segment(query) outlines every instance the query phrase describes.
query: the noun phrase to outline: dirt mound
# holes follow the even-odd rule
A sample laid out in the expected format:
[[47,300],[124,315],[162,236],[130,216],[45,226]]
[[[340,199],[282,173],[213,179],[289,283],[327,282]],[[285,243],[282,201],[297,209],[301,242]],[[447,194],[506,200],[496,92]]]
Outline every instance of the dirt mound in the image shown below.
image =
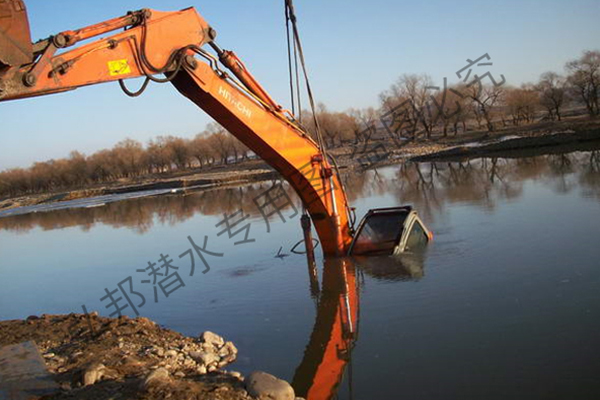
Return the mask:
[[24,320],[0,321],[0,346],[30,341],[36,343],[46,363],[47,367],[61,387],[60,391],[43,399],[232,399],[248,399],[241,374],[220,369],[236,360],[237,350],[234,344],[211,332],[205,332],[197,338],[187,337],[168,329],[163,328],[146,318],[105,318],[93,313],[89,315],[81,314],[32,316]]

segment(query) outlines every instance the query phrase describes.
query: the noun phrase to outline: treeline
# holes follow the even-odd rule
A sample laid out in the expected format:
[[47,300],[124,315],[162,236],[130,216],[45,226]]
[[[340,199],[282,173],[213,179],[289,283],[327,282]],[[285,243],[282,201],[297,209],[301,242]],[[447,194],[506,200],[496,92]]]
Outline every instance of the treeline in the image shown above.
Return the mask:
[[171,136],[160,136],[149,141],[145,146],[136,140],[126,139],[118,143],[113,148],[98,151],[88,156],[73,150],[67,158],[34,163],[31,167],[10,169],[0,173],[0,197],[11,197],[19,195],[52,191],[100,183],[113,182],[123,178],[128,178],[165,173],[191,168],[201,168],[212,165],[234,163],[245,160],[248,156],[249,150],[218,124],[212,123],[207,125],[206,129],[191,139],[187,139]]
[[[592,118],[600,115],[598,98],[600,93],[600,51],[585,51],[580,58],[566,63],[564,75],[553,72],[543,73],[537,82],[514,87],[503,84],[478,83],[468,82],[436,89],[429,75],[403,75],[380,95],[379,108],[354,109],[344,112],[329,111],[323,104],[318,105],[316,113],[324,140],[329,147],[337,147],[349,143],[365,143],[391,134],[400,138],[431,137],[435,135],[445,136],[471,130],[483,130],[494,131],[500,127],[515,126],[546,120],[560,121],[567,107],[583,107]],[[231,163],[242,161],[248,157],[249,150],[217,123],[210,123],[205,130],[191,139],[163,136],[157,137],[144,145],[128,138],[107,150],[102,150],[88,156],[74,150],[68,158],[34,163],[31,167],[10,169],[0,173],[0,198],[86,186],[92,184],[111,182],[121,179]],[[304,110],[302,121],[306,129],[314,135],[315,130],[312,115]]]
[[[565,110],[569,107],[583,107],[589,116],[596,117],[600,114],[599,102],[600,88],[600,51],[585,51],[580,58],[566,63],[564,76],[555,72],[544,72],[535,83],[526,83],[517,88],[499,81],[493,84],[487,79],[476,82],[472,81],[446,87],[436,87],[429,75],[405,74],[380,95],[380,107],[348,111],[343,113],[329,112],[323,104],[318,107],[317,113],[323,137],[331,148],[349,142],[368,142],[382,132],[404,138],[422,136],[430,138],[435,134],[446,136],[450,133],[456,135],[459,131],[480,130],[494,131],[500,127],[517,126],[538,122],[542,120],[561,121]],[[309,131],[315,132],[310,116],[304,120]]]

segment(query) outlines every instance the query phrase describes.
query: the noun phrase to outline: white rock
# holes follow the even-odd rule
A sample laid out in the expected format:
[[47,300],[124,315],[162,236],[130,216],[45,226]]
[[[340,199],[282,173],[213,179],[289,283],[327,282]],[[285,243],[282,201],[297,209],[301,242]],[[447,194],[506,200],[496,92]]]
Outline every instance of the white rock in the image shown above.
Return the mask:
[[99,363],[95,363],[87,367],[83,375],[83,382],[84,386],[92,385],[101,379],[104,375],[106,371],[105,365]]
[[215,345],[215,346],[220,347],[225,343],[224,339],[220,336],[214,333],[209,331],[204,331],[200,336],[201,340],[205,343]]
[[176,350],[169,350],[164,353],[165,357],[176,357],[178,354]]
[[239,379],[243,378],[242,377],[242,374],[240,372],[234,371],[230,371],[229,374],[230,375]]
[[170,374],[168,370],[164,368],[158,368],[150,373],[145,379],[143,385],[144,389],[150,387],[153,383],[161,381],[166,381],[170,380]]
[[211,352],[192,352],[188,355],[193,359],[199,364],[207,366],[213,363],[218,363],[220,359],[219,359],[218,355],[215,354]]
[[183,360],[183,365],[186,366],[191,366],[195,364],[195,361],[193,359],[189,358],[186,357],[184,361]]
[[229,355],[234,354],[234,355],[238,353],[238,351],[235,345],[231,341],[227,341],[224,346],[220,349],[219,354],[222,357]]
[[248,376],[244,381],[247,390],[250,395],[260,400],[295,400],[295,394],[293,389],[289,383],[265,372],[255,371]]

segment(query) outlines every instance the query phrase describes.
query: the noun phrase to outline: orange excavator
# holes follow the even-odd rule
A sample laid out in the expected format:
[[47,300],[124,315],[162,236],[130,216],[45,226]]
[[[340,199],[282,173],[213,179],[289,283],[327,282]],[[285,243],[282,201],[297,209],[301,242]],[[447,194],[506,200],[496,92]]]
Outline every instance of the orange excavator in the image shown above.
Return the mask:
[[[334,160],[327,155],[322,143],[314,139],[301,127],[292,114],[276,103],[250,73],[242,61],[231,51],[222,50],[215,42],[217,32],[192,8],[171,12],[161,12],[147,9],[131,12],[124,16],[79,29],[63,31],[35,43],[31,42],[28,19],[24,2],[20,0],[0,0],[0,101],[19,99],[68,91],[84,86],[117,81],[129,96],[138,96],[150,81],[171,83],[181,93],[201,108],[278,172],[297,192],[314,225],[326,256],[340,256],[348,254],[354,236],[353,211],[349,206]],[[132,93],[125,85],[125,79],[145,77],[141,90]],[[392,237],[399,243],[404,227],[398,226]],[[397,212],[406,213],[404,207]],[[386,241],[391,235],[386,232]]]

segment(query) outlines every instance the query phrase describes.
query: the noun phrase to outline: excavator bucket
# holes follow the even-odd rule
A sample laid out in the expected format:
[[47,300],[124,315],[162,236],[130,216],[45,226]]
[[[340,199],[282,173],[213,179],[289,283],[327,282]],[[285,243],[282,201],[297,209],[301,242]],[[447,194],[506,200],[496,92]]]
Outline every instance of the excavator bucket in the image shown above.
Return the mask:
[[32,62],[33,58],[33,52],[28,19],[25,5],[22,0],[0,0],[0,68],[7,66],[18,66]]

